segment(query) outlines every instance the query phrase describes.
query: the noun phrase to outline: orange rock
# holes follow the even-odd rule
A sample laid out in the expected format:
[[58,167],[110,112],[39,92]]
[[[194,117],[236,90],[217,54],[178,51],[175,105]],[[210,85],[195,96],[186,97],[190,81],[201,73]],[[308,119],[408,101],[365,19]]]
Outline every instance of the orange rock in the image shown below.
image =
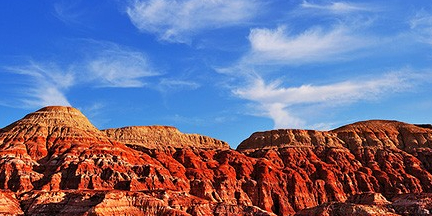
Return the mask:
[[[401,122],[376,120],[356,123],[330,131],[296,130],[283,129],[255,133],[239,145],[238,150],[230,149],[226,143],[206,136],[180,133],[176,128],[164,126],[150,126],[128,127],[101,131],[94,127],[79,110],[69,107],[46,107],[28,115],[22,119],[0,130],[0,190],[0,198],[10,202],[2,207],[18,214],[63,215],[116,215],[120,214],[143,215],[279,215],[385,214],[424,214],[429,211],[430,197],[432,190],[432,149],[432,129],[426,126],[418,126]],[[422,202],[413,202],[413,198],[419,198]]]
[[116,129],[109,129],[103,130],[108,137],[126,144],[131,145],[135,145],[146,148],[151,149],[163,149],[167,147],[181,148],[186,147],[193,147],[211,149],[217,148],[221,148],[228,149],[229,145],[225,142],[209,137],[196,134],[185,134],[180,132],[177,128],[168,126],[133,126],[129,127],[125,127]]

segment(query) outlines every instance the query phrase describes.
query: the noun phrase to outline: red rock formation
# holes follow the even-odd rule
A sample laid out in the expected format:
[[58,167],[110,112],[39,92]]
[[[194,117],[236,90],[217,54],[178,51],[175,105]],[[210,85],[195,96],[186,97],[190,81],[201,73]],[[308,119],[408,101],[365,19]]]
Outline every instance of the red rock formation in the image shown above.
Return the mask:
[[[351,196],[365,192],[379,192],[388,196],[396,194],[430,192],[432,180],[430,161],[427,156],[431,155],[432,129],[394,121],[365,121],[342,127],[332,131],[323,132],[300,130],[278,130],[254,133],[251,137],[240,144],[238,149],[247,155],[256,158],[266,158],[273,162],[265,167],[273,167],[277,170],[287,175],[282,178],[287,182],[294,182],[284,190],[273,184],[269,190],[277,197],[286,197],[295,211],[319,205],[331,201],[344,202]],[[277,178],[275,181],[280,182]]]
[[[219,214],[246,215],[258,214],[271,215],[257,207],[239,204],[235,201],[224,202],[220,199],[209,199],[207,192],[200,192],[201,184],[213,191],[213,183],[208,179],[213,179],[214,170],[208,172],[205,179],[208,183],[202,184],[197,180],[191,181],[187,168],[179,161],[182,153],[189,155],[197,155],[199,161],[203,157],[212,159],[214,153],[228,148],[226,143],[208,137],[196,135],[184,135],[174,129],[157,131],[153,130],[150,134],[145,135],[146,141],[150,143],[150,139],[159,136],[158,141],[167,140],[166,148],[146,148],[145,141],[131,147],[139,147],[140,151],[128,147],[119,140],[114,140],[96,128],[76,109],[69,107],[47,107],[27,115],[22,119],[0,130],[0,188],[6,191],[13,191],[20,197],[15,199],[12,195],[4,194],[6,198],[13,200],[7,208],[12,209],[17,206],[15,200],[20,201],[22,209],[16,208],[15,214],[61,215],[68,214],[80,215],[82,214],[115,215],[120,212],[128,214],[197,215]],[[222,194],[230,191],[226,188],[219,188],[218,192]],[[174,137],[174,141],[161,137],[160,134]],[[196,161],[184,161],[186,166],[192,165]],[[117,132],[129,136],[134,133],[122,133],[120,128]],[[205,149],[210,147],[217,149],[207,152]],[[188,147],[184,149],[175,147]],[[189,160],[187,155],[184,159]],[[213,161],[218,168],[217,162]]]
[[[225,142],[199,135],[182,134],[175,128],[162,126],[130,127],[100,131],[96,128],[76,109],[69,107],[47,107],[28,115],[22,119],[0,130],[0,189],[0,198],[8,202],[0,209],[9,209],[16,214],[61,215],[115,215],[119,214],[148,215],[289,215],[297,213],[301,215],[364,214],[387,214],[424,213],[428,211],[432,189],[432,150],[432,128],[391,121],[369,121],[352,124],[330,131],[294,130],[277,130],[255,133],[240,144],[237,151],[230,149]],[[410,201],[413,196],[419,198],[421,202]]]
[[0,192],[0,215],[23,215],[24,213],[21,208],[20,205],[20,203],[15,194],[11,192]]
[[[4,128],[0,134],[0,165],[0,188],[15,191],[28,191],[34,189],[40,190],[83,189],[116,189],[139,190],[146,189],[150,190],[162,188],[166,189],[185,188],[185,185],[174,184],[172,178],[160,164],[144,153],[128,148],[123,144],[108,138],[91,124],[78,110],[70,107],[47,107],[30,114],[18,121]],[[157,172],[157,177],[150,175]],[[164,178],[163,183],[158,179]]]
[[182,134],[177,128],[168,126],[133,126],[131,127],[126,127],[115,129],[109,129],[103,130],[109,138],[116,140],[129,145],[134,145],[151,149],[163,149],[167,147],[181,148],[186,147],[193,147],[210,149],[221,148],[228,149],[229,145],[225,142],[209,137],[196,134]]
[[326,203],[319,206],[299,211],[294,215],[299,216],[338,215],[342,216],[359,215],[369,216],[372,215],[385,215],[389,216],[406,215],[430,215],[432,211],[432,194],[428,193],[416,194],[409,194],[395,195],[391,201],[389,201],[382,196],[382,194],[376,193],[367,193],[365,194],[359,194],[352,197],[349,201],[342,203],[338,202]]

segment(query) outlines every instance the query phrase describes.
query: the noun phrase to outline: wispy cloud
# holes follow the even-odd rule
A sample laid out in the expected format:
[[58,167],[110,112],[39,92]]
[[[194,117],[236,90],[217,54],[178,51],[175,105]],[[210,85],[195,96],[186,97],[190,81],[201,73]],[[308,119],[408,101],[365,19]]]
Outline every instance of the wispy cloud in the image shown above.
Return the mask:
[[24,66],[8,66],[3,68],[8,71],[16,74],[23,75],[28,79],[28,82],[22,83],[22,87],[19,93],[22,97],[21,100],[25,106],[32,107],[36,107],[52,105],[60,105],[71,106],[65,95],[65,93],[70,87],[74,85],[75,81],[73,74],[69,71],[60,69],[57,65],[51,64],[42,64],[34,62],[31,62]]
[[127,14],[134,25],[140,30],[156,34],[160,40],[174,42],[187,43],[192,35],[199,33],[201,30],[217,28],[235,25],[246,21],[253,17],[257,12],[258,4],[255,0],[187,0],[183,1],[169,0],[154,0],[146,1],[134,0],[127,9]]
[[411,18],[409,22],[411,29],[415,35],[414,37],[415,37],[420,41],[432,45],[432,14],[428,13],[423,10],[418,12],[415,16]]
[[51,105],[72,105],[66,96],[66,92],[70,91],[72,87],[78,86],[86,88],[144,88],[154,89],[165,93],[175,91],[190,90],[194,90],[200,87],[199,83],[187,79],[175,78],[158,71],[147,57],[146,53],[110,42],[89,40],[77,40],[77,47],[81,47],[77,52],[84,56],[72,62],[63,63],[51,59],[50,61],[25,61],[21,64],[13,66],[2,66],[5,71],[23,76],[19,78],[28,81],[26,82],[19,80],[22,85],[19,89],[20,98],[16,98],[29,107],[37,107]]
[[99,102],[94,102],[94,103],[87,105],[89,106],[80,107],[79,109],[87,114],[85,115],[91,118],[96,116],[100,114],[100,111],[106,108],[106,104]]
[[62,1],[58,1],[53,5],[54,9],[54,16],[58,18],[61,21],[67,24],[81,24],[80,20],[83,15],[83,10],[78,8],[80,7],[81,2],[80,0],[74,1],[76,0],[60,0]]
[[311,9],[318,10],[331,13],[340,14],[344,14],[352,12],[361,11],[372,11],[372,8],[368,7],[367,6],[353,3],[345,2],[330,2],[327,4],[320,4],[312,3],[307,1],[303,1],[301,5],[302,8],[307,9]]
[[235,117],[227,116],[228,115],[221,116],[217,115],[213,116],[199,116],[201,117],[195,116],[185,116],[177,114],[174,115],[163,117],[163,120],[176,123],[179,124],[183,124],[195,126],[206,127],[217,124],[221,124],[235,120]]
[[101,87],[118,87],[122,88],[139,87],[145,86],[144,78],[161,75],[152,68],[151,65],[144,53],[130,50],[126,48],[114,44],[110,44],[103,47],[104,49],[96,51],[94,57],[88,60],[86,68],[90,76],[89,77]]
[[[355,103],[391,97],[400,92],[404,92],[414,87],[414,82],[424,81],[415,74],[403,72],[377,73],[374,77],[362,78],[355,72],[347,72],[343,74],[357,74],[342,82],[329,78],[327,84],[318,84],[308,83],[308,77],[296,75],[296,69],[306,70],[310,67],[315,68],[323,63],[342,66],[331,73],[341,73],[341,69],[346,67],[346,62],[351,61],[355,63],[363,61],[363,57],[383,56],[387,55],[382,48],[388,49],[396,41],[400,41],[400,31],[393,35],[383,35],[373,29],[382,24],[368,18],[374,12],[380,11],[379,7],[374,8],[370,5],[345,2],[315,3],[311,1],[303,1],[299,8],[295,9],[286,23],[276,28],[251,28],[248,38],[251,47],[235,64],[230,67],[215,69],[235,80],[227,87],[232,90],[234,96],[244,99],[252,103],[258,115],[271,118],[274,122],[276,128],[285,127],[299,127],[312,126],[322,128],[326,125],[315,121],[309,122],[309,115],[318,115],[319,111],[331,107],[342,107]],[[296,21],[312,9],[324,17],[319,17],[320,21],[308,26],[297,27],[289,23]],[[418,16],[419,19],[413,20],[411,24],[412,28],[423,26],[430,27],[429,16]],[[300,85],[294,86],[285,84],[282,80],[288,76]],[[408,46],[402,41],[399,46]],[[268,81],[270,76],[276,81]],[[319,73],[325,74],[327,69]]]
[[251,81],[249,85],[245,87],[241,87],[233,91],[234,95],[251,101],[257,103],[262,115],[273,119],[276,128],[291,127],[300,127],[305,126],[306,121],[301,117],[296,115],[289,109],[294,106],[316,106],[317,104],[326,105],[339,106],[361,101],[375,99],[396,92],[404,91],[412,86],[412,79],[419,78],[413,75],[401,73],[390,73],[383,76],[363,80],[359,79],[333,83],[326,85],[304,85],[297,87],[283,87],[281,81],[275,81],[267,84],[262,78],[258,77]]
[[368,47],[375,42],[373,39],[356,35],[350,28],[343,26],[334,27],[327,30],[318,27],[312,28],[298,34],[292,34],[283,26],[274,29],[260,28],[252,29],[248,37],[251,45],[251,49],[250,54],[246,55],[243,61],[248,64],[299,64],[315,62],[330,61],[336,61],[348,58],[348,53]]
[[163,78],[165,79],[161,79],[158,85],[157,89],[164,92],[169,91],[173,91],[181,89],[181,90],[186,89],[194,90],[200,87],[200,86],[201,85],[196,82],[188,80],[173,79],[169,78],[171,79]]
[[109,107],[107,103],[96,101],[85,105],[81,107],[78,107],[79,110],[83,112],[86,117],[90,119],[90,120],[96,127],[100,129],[104,128],[106,123],[110,122],[110,117],[104,116],[104,114],[108,108]]

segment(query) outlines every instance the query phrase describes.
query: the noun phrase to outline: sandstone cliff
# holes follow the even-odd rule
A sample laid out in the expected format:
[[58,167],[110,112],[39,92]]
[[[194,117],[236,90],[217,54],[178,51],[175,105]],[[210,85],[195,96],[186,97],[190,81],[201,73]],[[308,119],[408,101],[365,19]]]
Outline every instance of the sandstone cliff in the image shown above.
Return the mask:
[[221,148],[228,149],[229,145],[225,142],[209,137],[196,134],[185,134],[180,132],[177,128],[168,126],[132,126],[130,127],[126,127],[115,129],[109,129],[103,130],[109,138],[122,142],[129,145],[135,145],[141,147],[152,149],[163,149],[167,147],[180,148],[189,147],[193,147],[210,149]]
[[369,215],[426,214],[431,211],[432,175],[431,147],[432,131],[430,127],[393,121],[368,121],[355,123],[330,131],[294,130],[285,129],[254,133],[239,145],[237,150],[231,150],[225,142],[199,135],[183,134],[173,127],[159,126],[126,127],[118,129],[98,130],[76,109],[69,107],[47,107],[27,115],[22,119],[0,130],[0,204],[0,213],[16,215],[28,214],[43,215],[116,215],[120,214],[139,215],[336,215],[358,214]]
[[[390,196],[400,194],[432,192],[431,146],[432,142],[432,129],[394,121],[373,120],[351,124],[331,131],[285,130],[277,130],[255,133],[239,145],[238,150],[251,157],[258,158],[268,158],[270,166],[277,170],[282,177],[276,181],[269,183],[272,193],[284,198],[284,205],[290,204],[295,211],[334,201],[343,203],[349,198],[357,194],[374,192]],[[294,183],[285,190],[278,185],[281,180]]]

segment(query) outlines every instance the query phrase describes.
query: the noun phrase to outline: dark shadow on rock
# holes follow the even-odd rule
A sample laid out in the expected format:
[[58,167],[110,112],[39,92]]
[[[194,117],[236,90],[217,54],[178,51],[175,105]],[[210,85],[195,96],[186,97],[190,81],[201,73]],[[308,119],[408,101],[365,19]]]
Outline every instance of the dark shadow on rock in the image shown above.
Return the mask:
[[[66,193],[63,198],[60,202],[51,202],[48,200],[42,200],[44,195],[47,193],[53,193],[50,197],[57,195],[62,196],[64,192],[42,192],[32,198],[21,202],[21,207],[24,211],[26,215],[45,215],[49,216],[58,215],[82,215],[89,211],[92,208],[103,201],[105,197],[105,192],[88,192]],[[50,203],[44,203],[44,201],[48,202]]]

